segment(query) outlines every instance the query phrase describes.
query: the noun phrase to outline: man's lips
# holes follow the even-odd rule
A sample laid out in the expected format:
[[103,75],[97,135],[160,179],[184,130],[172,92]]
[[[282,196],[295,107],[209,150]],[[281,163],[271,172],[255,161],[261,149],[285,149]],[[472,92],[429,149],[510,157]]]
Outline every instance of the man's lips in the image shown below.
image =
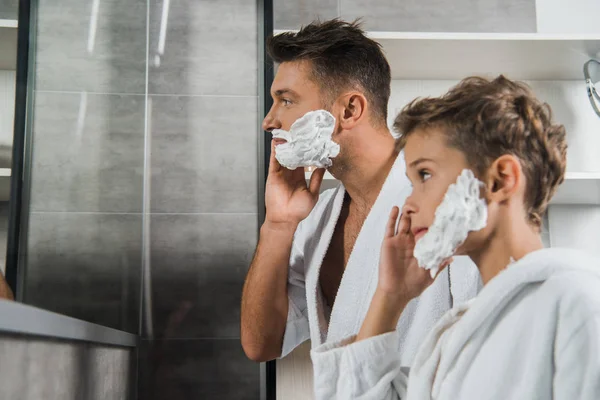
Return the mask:
[[274,138],[272,139],[275,145],[275,146],[286,143],[288,142],[284,139],[278,138]]

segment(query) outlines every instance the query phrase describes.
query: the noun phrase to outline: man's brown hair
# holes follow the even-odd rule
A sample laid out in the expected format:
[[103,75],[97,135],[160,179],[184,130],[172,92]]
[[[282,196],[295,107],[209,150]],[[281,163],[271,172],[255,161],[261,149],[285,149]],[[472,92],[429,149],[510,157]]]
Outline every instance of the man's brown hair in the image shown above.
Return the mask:
[[381,49],[380,44],[367,37],[361,27],[359,20],[350,23],[337,19],[323,22],[314,22],[304,27],[298,32],[287,32],[269,38],[266,45],[268,54],[277,63],[300,61],[309,61],[311,65],[311,77],[321,89],[328,102],[332,102],[343,90],[353,89],[362,91],[372,107],[374,122],[387,123],[387,108],[390,95],[391,76],[390,67]]
[[550,106],[538,100],[526,84],[512,81],[501,75],[492,81],[478,77],[466,78],[441,97],[416,99],[404,107],[395,120],[394,129],[401,135],[397,143],[398,149],[404,148],[408,137],[417,129],[439,128],[446,134],[448,145],[463,152],[470,165],[481,178],[489,167],[500,155],[511,154],[519,159],[526,179],[525,206],[530,224],[539,227],[549,201],[564,179],[567,147],[565,129],[563,125],[553,123]]

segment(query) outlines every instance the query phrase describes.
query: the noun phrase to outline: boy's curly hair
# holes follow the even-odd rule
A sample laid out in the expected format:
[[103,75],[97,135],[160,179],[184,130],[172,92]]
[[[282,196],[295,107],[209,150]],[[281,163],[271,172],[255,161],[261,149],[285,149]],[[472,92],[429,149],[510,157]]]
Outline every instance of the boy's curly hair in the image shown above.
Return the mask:
[[550,200],[564,179],[567,147],[565,129],[563,125],[553,123],[550,106],[538,100],[526,84],[509,80],[501,75],[492,81],[479,77],[467,77],[442,97],[416,99],[407,105],[395,119],[394,128],[401,135],[397,142],[398,150],[404,148],[407,138],[417,129],[439,128],[446,134],[449,145],[463,152],[468,162],[479,176],[483,176],[488,167],[499,157],[505,154],[511,154],[519,159],[526,179],[525,206],[530,224],[541,227],[541,220]]

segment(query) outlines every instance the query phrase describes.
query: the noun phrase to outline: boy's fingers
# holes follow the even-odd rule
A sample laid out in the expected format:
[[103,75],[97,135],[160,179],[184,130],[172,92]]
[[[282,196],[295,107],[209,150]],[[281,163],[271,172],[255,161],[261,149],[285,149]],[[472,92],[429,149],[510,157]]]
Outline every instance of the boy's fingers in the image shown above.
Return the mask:
[[386,227],[385,236],[388,237],[392,237],[395,235],[396,227],[396,223],[398,219],[399,209],[397,206],[394,206],[391,211]]

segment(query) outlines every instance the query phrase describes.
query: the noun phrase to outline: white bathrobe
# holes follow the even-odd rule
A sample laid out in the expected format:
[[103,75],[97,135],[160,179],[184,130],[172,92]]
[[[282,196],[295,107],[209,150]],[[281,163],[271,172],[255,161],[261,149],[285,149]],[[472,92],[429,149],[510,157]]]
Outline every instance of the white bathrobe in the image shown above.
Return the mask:
[[[310,215],[299,225],[294,238],[290,260],[288,292],[289,302],[288,318],[282,349],[282,357],[287,355],[297,346],[310,338],[313,348],[327,342],[336,341],[357,333],[363,321],[377,285],[379,257],[387,220],[394,204],[401,207],[412,189],[406,175],[402,152],[395,162],[378,197],[364,223],[348,261],[330,316],[329,325],[326,317],[329,311],[325,305],[319,282],[319,272],[340,214],[345,194],[343,186],[324,192]],[[411,363],[422,340],[441,316],[451,308],[453,302],[459,303],[474,297],[481,287],[481,280],[474,264],[467,257],[458,257],[448,271],[444,271],[428,291],[410,303],[399,322],[397,344],[402,350],[402,362]]]
[[398,347],[399,332],[392,332],[344,346],[343,342],[324,345],[312,351],[317,399],[403,399],[414,400],[433,399],[446,400],[469,399],[521,399],[600,400],[600,261],[579,251],[553,248],[533,252],[511,265],[488,283],[476,298],[456,307],[444,316],[424,341],[410,369],[402,367],[402,349]]

